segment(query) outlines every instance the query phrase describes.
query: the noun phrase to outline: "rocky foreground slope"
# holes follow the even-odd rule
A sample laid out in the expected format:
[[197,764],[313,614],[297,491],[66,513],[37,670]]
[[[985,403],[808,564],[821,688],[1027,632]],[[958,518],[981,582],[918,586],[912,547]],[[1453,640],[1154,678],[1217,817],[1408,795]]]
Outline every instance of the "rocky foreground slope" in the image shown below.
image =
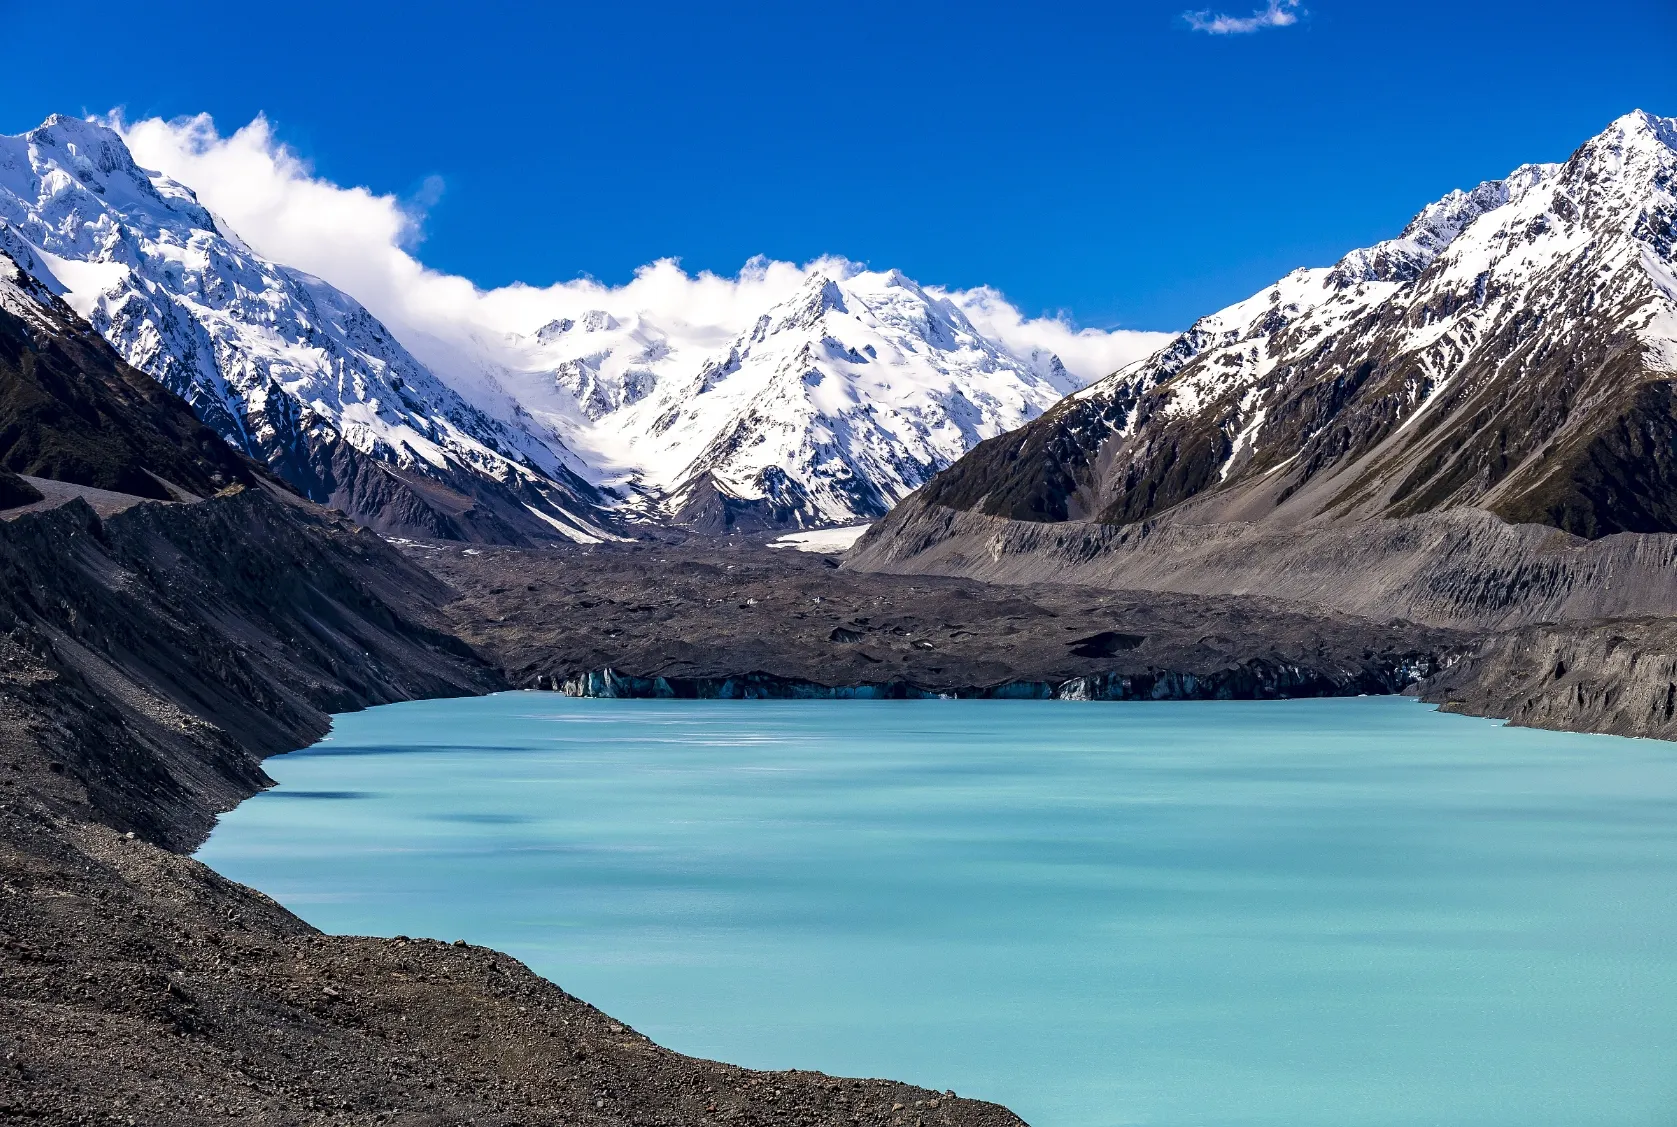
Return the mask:
[[266,784],[259,758],[309,742],[325,731],[328,713],[396,699],[486,691],[505,682],[435,622],[447,590],[368,531],[253,488],[196,504],[143,503],[102,521],[81,501],[0,523],[0,1116],[9,1121],[167,1125],[249,1123],[705,1124],[716,1123],[1017,1124],[1004,1109],[883,1081],[843,1081],[812,1073],[755,1073],[664,1051],[498,953],[442,942],[324,937],[259,894],[226,881],[183,855],[205,835],[214,815]]

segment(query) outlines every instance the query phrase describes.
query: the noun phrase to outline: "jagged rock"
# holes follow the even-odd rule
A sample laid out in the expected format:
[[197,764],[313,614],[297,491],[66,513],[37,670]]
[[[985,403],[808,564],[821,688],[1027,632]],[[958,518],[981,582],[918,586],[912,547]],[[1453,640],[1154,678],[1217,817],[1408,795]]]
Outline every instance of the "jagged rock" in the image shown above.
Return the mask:
[[41,491],[16,474],[6,470],[0,470],[0,510],[27,505],[44,499]]

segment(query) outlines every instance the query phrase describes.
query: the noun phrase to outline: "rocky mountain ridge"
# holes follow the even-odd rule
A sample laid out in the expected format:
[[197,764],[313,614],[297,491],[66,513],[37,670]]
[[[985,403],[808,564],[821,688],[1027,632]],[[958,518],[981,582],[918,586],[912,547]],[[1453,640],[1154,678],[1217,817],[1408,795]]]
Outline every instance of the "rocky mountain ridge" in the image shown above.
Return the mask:
[[0,248],[90,322],[125,359],[178,395],[230,445],[278,473],[314,499],[340,507],[375,528],[427,530],[428,534],[516,541],[563,526],[584,537],[593,531],[571,519],[592,509],[595,491],[569,468],[563,448],[519,423],[514,405],[469,403],[411,356],[360,304],[324,282],[265,260],[223,229],[187,187],[138,167],[115,131],[92,122],[57,115],[25,135],[0,139]]
[[1282,526],[1481,508],[1512,522],[1546,524],[1584,536],[1677,530],[1672,377],[1677,370],[1677,121],[1637,112],[1620,119],[1560,165],[1533,165],[1426,207],[1396,240],[1353,252],[1332,267],[1297,271],[1252,298],[1204,318],[1162,350],[1085,390],[1017,434],[983,445],[925,491],[924,503],[1030,521],[1090,520],[1122,524],[1171,514],[1198,523],[1250,521]]
[[1057,581],[1206,594],[1259,592],[1345,611],[1480,628],[1671,611],[1670,535],[1677,531],[1677,294],[1677,122],[1639,112],[1621,118],[1559,165],[1534,165],[1426,207],[1396,240],[1349,254],[1333,267],[1296,272],[1252,298],[1204,319],[1156,354],[1065,400],[1036,422],[979,447],[898,508],[855,547],[846,567],[962,575],[1007,582]]
[[92,323],[127,361],[182,397],[223,439],[321,503],[333,504],[382,532],[517,544],[552,539],[590,543],[670,521],[708,529],[845,524],[877,516],[981,440],[1028,422],[1079,384],[1050,353],[1019,354],[977,330],[955,303],[892,272],[872,273],[836,261],[741,333],[671,332],[676,314],[649,310],[623,320],[601,310],[552,322],[450,366],[424,363],[357,300],[320,279],[261,256],[200,203],[190,187],[138,166],[117,131],[98,122],[58,116],[24,135],[0,139],[0,249]]
[[929,292],[897,271],[873,272],[837,267],[813,272],[796,292],[701,361],[672,349],[655,325],[644,319],[626,326],[601,311],[577,322],[551,325],[536,335],[559,387],[573,394],[589,420],[586,426],[555,420],[574,448],[599,450],[598,463],[625,467],[620,482],[652,499],[655,510],[686,526],[721,532],[732,528],[816,527],[876,518],[980,441],[1025,424],[1081,385],[1054,355],[1039,351],[1021,358],[979,332],[953,301]]

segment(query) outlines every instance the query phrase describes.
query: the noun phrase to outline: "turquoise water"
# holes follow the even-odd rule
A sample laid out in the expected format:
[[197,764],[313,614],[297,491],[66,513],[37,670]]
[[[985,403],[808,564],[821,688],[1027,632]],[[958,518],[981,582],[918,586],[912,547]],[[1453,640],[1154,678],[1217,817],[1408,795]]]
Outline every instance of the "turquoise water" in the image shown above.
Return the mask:
[[1510,729],[1396,699],[1244,703],[605,701],[515,692],[483,699],[404,704],[341,717],[328,741],[266,764],[281,784],[225,817],[199,857],[333,932],[425,935],[497,946],[673,1049],[754,1066],[888,1076],[1006,1103],[1038,1127],[1281,1125],[1296,1127],[1677,1124],[1677,745]]

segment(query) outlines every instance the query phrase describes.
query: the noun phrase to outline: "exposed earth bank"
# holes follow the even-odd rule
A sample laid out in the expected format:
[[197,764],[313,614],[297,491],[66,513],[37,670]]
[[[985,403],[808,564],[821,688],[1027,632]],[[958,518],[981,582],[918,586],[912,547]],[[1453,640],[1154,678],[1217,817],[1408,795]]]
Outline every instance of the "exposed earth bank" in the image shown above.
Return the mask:
[[1677,620],[1648,618],[1607,620],[1594,623],[1532,626],[1494,636],[1469,656],[1421,685],[1417,695],[1447,711],[1502,718],[1521,726],[1677,740]]
[[1635,615],[1677,615],[1677,535],[1623,533],[1590,540],[1545,525],[1510,525],[1489,512],[1465,508],[1398,519],[1308,523],[1290,527],[1254,522],[1203,522],[1187,509],[1130,525],[1071,520],[1052,523],[1015,520],[936,505],[916,495],[874,526],[845,558],[845,569],[896,574],[957,576],[1001,584],[1073,583],[1096,587],[1193,595],[1251,592],[1348,615],[1398,618],[1482,633],[1544,622],[1576,622]]

